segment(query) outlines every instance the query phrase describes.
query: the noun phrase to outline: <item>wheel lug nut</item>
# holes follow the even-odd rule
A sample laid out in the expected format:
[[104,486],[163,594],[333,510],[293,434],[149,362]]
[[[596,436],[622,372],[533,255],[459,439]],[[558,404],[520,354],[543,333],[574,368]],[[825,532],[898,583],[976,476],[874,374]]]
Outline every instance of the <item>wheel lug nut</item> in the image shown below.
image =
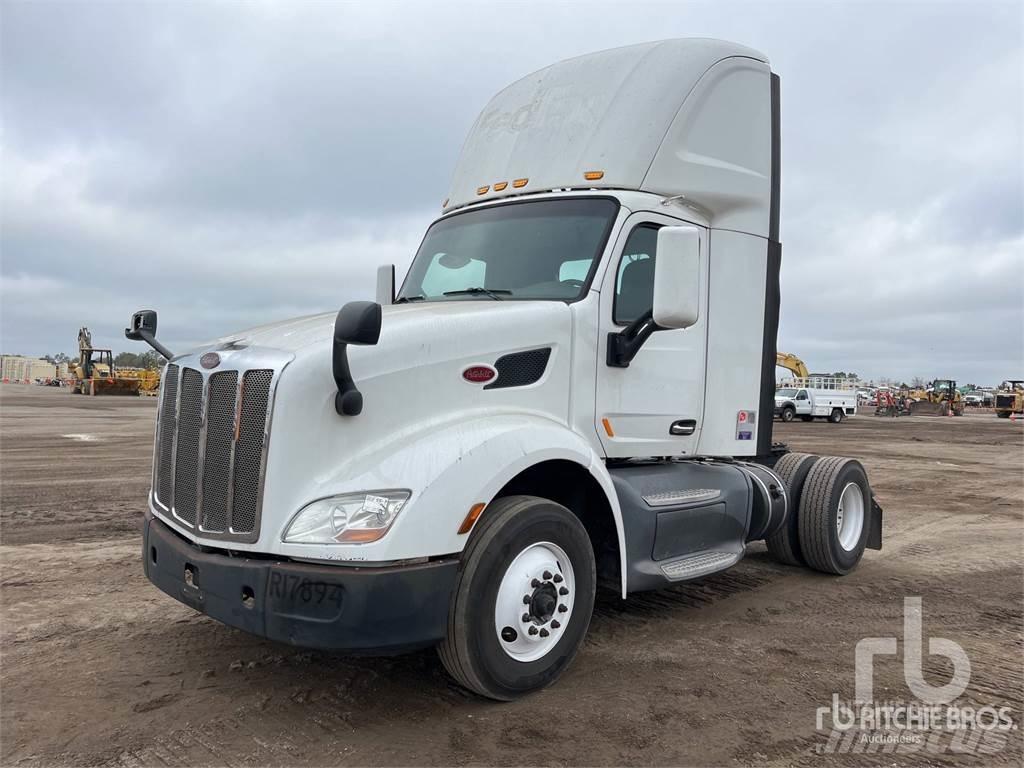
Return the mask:
[[528,634],[532,635],[536,635],[538,634],[538,630],[536,626],[530,626],[528,630]]
[[540,637],[544,638],[548,637],[550,633],[547,629],[542,629],[539,631]]
[[529,595],[524,595],[523,598],[523,604],[525,605],[529,605],[531,601],[531,596]]
[[569,594],[569,590],[564,586],[563,586],[559,588],[559,594],[564,596]]
[[558,608],[558,612],[563,613],[567,612],[567,606],[563,605],[559,605]]
[[553,629],[557,629],[561,626],[560,622],[556,619],[552,619],[550,625]]
[[549,580],[553,577],[550,571],[544,571],[543,574],[543,579],[545,580]]
[[530,621],[530,617],[531,618],[529,613],[526,613],[522,614],[521,620],[525,623]]
[[535,588],[540,587],[542,582],[535,578],[531,581],[531,586]]
[[553,580],[556,584],[562,582],[563,578],[561,574],[555,574],[553,578]]

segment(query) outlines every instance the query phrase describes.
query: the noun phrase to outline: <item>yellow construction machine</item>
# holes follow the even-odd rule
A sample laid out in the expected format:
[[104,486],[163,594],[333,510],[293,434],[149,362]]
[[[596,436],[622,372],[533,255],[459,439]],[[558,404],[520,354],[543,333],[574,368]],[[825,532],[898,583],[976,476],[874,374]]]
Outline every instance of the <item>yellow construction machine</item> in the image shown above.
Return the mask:
[[1000,418],[1008,418],[1014,414],[1024,414],[1024,380],[1007,380],[1002,383],[996,393],[994,401],[996,415]]
[[792,372],[797,379],[806,379],[810,376],[809,371],[805,363],[799,358],[792,354],[777,352],[776,359],[776,365]]
[[928,390],[923,392],[917,391],[910,394],[914,399],[910,406],[910,414],[917,416],[962,416],[964,412],[964,402],[954,380],[935,379]]
[[79,358],[72,368],[73,380],[73,392],[88,395],[138,395],[142,384],[142,378],[133,376],[125,376],[113,366],[112,350],[92,347],[91,333],[84,327],[79,330]]

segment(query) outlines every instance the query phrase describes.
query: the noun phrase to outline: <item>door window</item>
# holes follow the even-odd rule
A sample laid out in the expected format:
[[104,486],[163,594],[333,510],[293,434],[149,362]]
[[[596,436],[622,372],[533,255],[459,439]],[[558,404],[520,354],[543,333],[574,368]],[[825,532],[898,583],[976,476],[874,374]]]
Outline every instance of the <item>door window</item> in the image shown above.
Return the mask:
[[645,313],[652,309],[658,225],[642,224],[633,229],[628,237],[621,256],[616,277],[613,310],[613,321],[619,325],[628,325]]
[[799,400],[806,400],[808,399],[808,395],[806,391],[802,390],[801,390],[797,396],[798,401]]

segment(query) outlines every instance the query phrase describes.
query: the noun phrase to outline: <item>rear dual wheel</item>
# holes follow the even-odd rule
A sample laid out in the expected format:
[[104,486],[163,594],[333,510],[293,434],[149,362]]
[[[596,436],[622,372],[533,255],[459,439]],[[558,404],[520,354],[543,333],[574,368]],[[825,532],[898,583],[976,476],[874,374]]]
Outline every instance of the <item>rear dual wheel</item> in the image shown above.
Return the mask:
[[770,554],[780,562],[791,565],[804,565],[825,573],[843,575],[851,571],[861,560],[867,541],[872,494],[863,466],[855,459],[828,456],[819,458],[805,454],[791,453],[782,457],[775,466],[776,471],[787,484],[790,502],[788,518],[783,528],[765,541]]
[[579,650],[590,623],[596,589],[596,568],[589,536],[579,519],[564,506],[536,496],[511,496],[493,501],[472,533],[463,556],[449,612],[448,632],[438,651],[445,669],[463,686],[483,696],[498,700],[511,700],[552,683],[565,671]]

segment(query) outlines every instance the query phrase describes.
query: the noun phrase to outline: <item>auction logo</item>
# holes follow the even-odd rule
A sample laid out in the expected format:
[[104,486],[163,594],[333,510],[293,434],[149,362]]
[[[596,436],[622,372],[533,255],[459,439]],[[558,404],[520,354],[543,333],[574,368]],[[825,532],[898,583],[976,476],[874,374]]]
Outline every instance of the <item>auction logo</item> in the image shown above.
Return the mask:
[[991,754],[1001,751],[1007,742],[1008,733],[1017,729],[1008,706],[958,704],[972,676],[970,659],[961,645],[947,638],[928,638],[928,655],[943,657],[951,663],[953,672],[950,681],[937,687],[926,681],[923,672],[922,599],[918,597],[904,598],[903,647],[903,676],[913,699],[906,701],[877,701],[874,697],[875,657],[899,655],[898,637],[871,637],[860,640],[855,648],[855,699],[851,702],[842,701],[837,693],[833,693],[831,706],[816,708],[816,730],[829,732],[827,743],[816,746],[818,754],[861,753],[904,753],[922,751],[930,753]]

